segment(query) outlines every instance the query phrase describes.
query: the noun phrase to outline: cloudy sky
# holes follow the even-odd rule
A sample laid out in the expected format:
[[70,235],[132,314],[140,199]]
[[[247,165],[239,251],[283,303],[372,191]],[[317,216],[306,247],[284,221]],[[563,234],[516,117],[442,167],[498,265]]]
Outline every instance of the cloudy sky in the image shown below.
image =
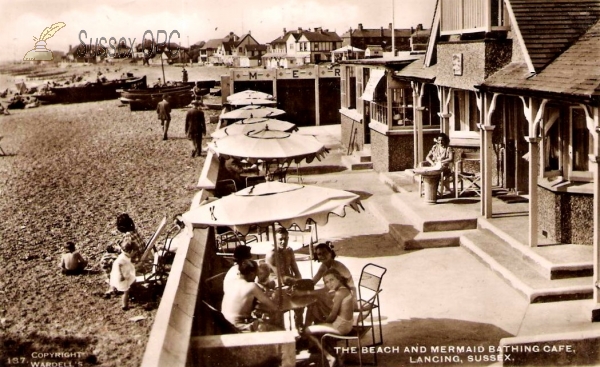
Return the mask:
[[92,37],[92,43],[96,43],[96,38],[124,37],[139,42],[147,30],[151,30],[156,38],[157,30],[164,30],[169,34],[175,29],[181,34],[180,38],[174,33],[171,41],[186,46],[204,40],[223,37],[231,32],[241,35],[250,32],[259,43],[268,43],[280,35],[284,29],[321,27],[335,31],[340,35],[351,27],[355,29],[360,22],[366,28],[378,28],[392,23],[392,2],[395,4],[395,28],[408,28],[422,22],[425,28],[430,28],[435,0],[229,0],[225,1],[211,0],[130,0],[102,0],[86,1],[64,0],[0,0],[0,12],[2,16],[0,31],[5,41],[0,60],[22,59],[23,55],[35,45],[34,37],[38,37],[45,28],[57,22],[63,22],[67,25],[47,41],[49,50],[68,50],[69,44],[75,46],[80,43],[80,31],[85,30],[88,36],[82,35],[87,44]]

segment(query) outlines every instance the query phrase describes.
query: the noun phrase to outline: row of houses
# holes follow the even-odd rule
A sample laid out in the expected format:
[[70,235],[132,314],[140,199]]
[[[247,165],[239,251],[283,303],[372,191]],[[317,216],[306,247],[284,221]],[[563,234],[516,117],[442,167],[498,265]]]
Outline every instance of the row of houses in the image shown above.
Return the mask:
[[[502,188],[529,195],[529,245],[535,248],[541,235],[556,243],[594,246],[594,283],[599,285],[600,207],[600,67],[598,63],[600,48],[600,0],[475,0],[467,2],[455,0],[438,0],[432,23],[431,35],[424,55],[400,58],[344,61],[341,66],[341,117],[342,139],[348,150],[370,155],[375,170],[384,172],[405,170],[417,167],[433,144],[433,137],[441,132],[448,134],[456,157],[465,152],[477,152],[481,158],[479,165],[481,176],[481,216],[491,218],[495,209],[492,204],[492,189]],[[599,288],[593,287],[596,305],[600,301]],[[594,310],[593,319],[599,319]]]
[[[310,64],[339,61],[348,57],[348,53],[339,53],[337,59],[334,51],[344,47],[352,47],[361,50],[354,57],[382,58],[384,52],[390,52],[392,47],[392,24],[386,28],[368,29],[359,24],[358,28],[348,30],[340,37],[336,32],[321,28],[288,30],[283,29],[283,34],[266,44],[259,43],[249,32],[241,37],[232,32],[221,38],[198,42],[188,47],[176,44],[170,45],[164,49],[152,49],[152,45],[137,44],[132,54],[126,45],[117,45],[116,56],[149,60],[158,55],[169,62],[194,62],[243,67],[287,68]],[[423,51],[423,40],[428,38],[429,32],[419,24],[416,28],[394,30],[396,51]],[[88,44],[71,47],[64,57],[64,61],[99,62],[107,59],[111,50],[101,45]],[[180,52],[172,53],[175,48]]]

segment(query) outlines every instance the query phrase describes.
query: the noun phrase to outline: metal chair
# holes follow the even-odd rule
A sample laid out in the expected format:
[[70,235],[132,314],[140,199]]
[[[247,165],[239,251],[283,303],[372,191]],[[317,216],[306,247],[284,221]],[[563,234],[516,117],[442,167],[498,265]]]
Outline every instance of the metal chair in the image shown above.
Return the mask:
[[229,195],[233,193],[237,192],[237,186],[234,180],[232,179],[225,179],[227,180],[223,180],[217,181],[217,183],[215,189],[215,196],[220,197],[228,196]]
[[[362,344],[361,340],[370,333],[372,342],[364,347],[378,346],[383,344],[383,334],[381,324],[380,302],[379,295],[382,290],[381,285],[383,276],[388,269],[372,263],[368,263],[362,269],[360,278],[357,289],[358,293],[357,308],[354,314],[354,325],[352,331],[347,335],[342,335],[331,333],[324,334],[321,339],[322,346],[327,337],[339,340],[345,340],[347,347],[350,340],[356,340],[358,345],[359,364],[362,366]],[[373,364],[377,366],[377,353],[374,353],[374,359]],[[379,328],[378,339],[376,339],[375,326]],[[375,310],[377,313],[377,319],[373,318]],[[325,363],[325,357],[323,354],[323,363]]]

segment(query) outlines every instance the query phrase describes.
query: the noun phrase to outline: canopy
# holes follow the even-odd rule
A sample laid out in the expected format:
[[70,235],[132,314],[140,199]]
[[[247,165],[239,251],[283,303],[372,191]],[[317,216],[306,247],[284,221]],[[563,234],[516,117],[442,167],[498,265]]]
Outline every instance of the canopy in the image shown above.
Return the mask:
[[332,51],[334,53],[338,53],[357,52],[364,52],[366,51],[359,48],[352,46],[348,45],[343,47],[342,47]]
[[370,73],[370,77],[365,88],[361,98],[366,101],[373,101],[374,97],[375,90],[380,81],[385,75],[385,70],[381,69],[372,69]]
[[255,105],[247,105],[238,109],[221,114],[219,118],[223,120],[226,119],[230,119],[234,120],[245,119],[255,117],[272,117],[279,116],[285,114],[285,111],[277,108]]
[[229,136],[252,133],[253,132],[258,132],[264,130],[272,130],[288,132],[298,130],[295,124],[285,121],[275,119],[261,118],[253,118],[240,121],[226,127],[217,130],[210,135],[215,139],[220,139]]
[[234,99],[230,101],[228,101],[229,104],[233,106],[245,106],[254,105],[259,106],[270,105],[274,105],[278,102],[277,101],[269,99],[262,99],[246,98],[243,98],[239,99]]
[[320,225],[326,225],[330,212],[341,217],[345,216],[345,207],[349,206],[357,212],[362,208],[358,195],[350,192],[310,185],[303,185],[277,182],[273,181],[256,185],[198,207],[183,214],[183,218],[191,223],[195,227],[205,228],[209,226],[226,226],[245,235],[252,225],[267,227],[276,223],[288,228],[295,224],[302,228],[306,228],[307,221],[311,220]]
[[250,134],[228,136],[218,140],[209,143],[208,148],[218,156],[226,158],[233,158],[244,159],[253,164],[259,160],[266,161],[277,161],[278,163],[293,162],[298,163],[304,159],[309,163],[315,158],[319,159],[329,151],[314,136],[297,134],[267,129],[260,131],[248,133]]

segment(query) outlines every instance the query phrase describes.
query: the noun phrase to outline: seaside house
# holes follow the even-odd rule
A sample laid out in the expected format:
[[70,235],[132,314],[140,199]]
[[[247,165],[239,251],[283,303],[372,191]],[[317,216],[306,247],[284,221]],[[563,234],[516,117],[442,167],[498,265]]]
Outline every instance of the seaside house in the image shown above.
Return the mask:
[[[427,110],[439,109],[440,130],[448,135],[456,157],[463,152],[476,152],[480,155],[481,195],[481,216],[491,218],[493,213],[492,190],[498,188],[528,195],[529,205],[529,247],[536,247],[541,237],[555,243],[594,246],[594,284],[599,282],[600,204],[599,159],[600,101],[597,94],[600,89],[600,68],[597,63],[600,46],[600,0],[533,1],[517,0],[481,0],[466,2],[451,0],[438,0],[429,43],[424,57],[395,74],[397,78],[411,83],[415,97],[414,112],[418,122]],[[422,138],[426,130],[419,122],[415,126],[416,145],[414,162],[423,161],[428,139]],[[597,287],[593,287],[596,306],[600,300]],[[600,319],[596,308],[591,319]],[[436,91],[438,99],[430,98]]]
[[262,45],[248,32],[246,35],[242,36],[232,49],[232,58],[231,62],[234,67],[257,67],[262,65],[262,55],[266,54],[267,47],[266,45]]
[[317,64],[324,62],[331,61],[331,51],[338,49],[342,46],[342,39],[334,32],[318,27],[313,30],[304,30],[300,27],[296,30],[292,31],[288,31],[284,28],[284,34],[269,43],[269,50],[263,57],[263,63],[266,68],[287,68],[300,66],[308,64]]
[[220,63],[220,59],[214,56],[217,50],[222,43],[222,39],[209,39],[200,49],[199,62],[206,63],[211,63],[216,64]]
[[[390,23],[387,28],[382,27],[378,28],[364,28],[361,22],[355,30],[351,28],[341,35],[342,42],[342,46],[352,46],[364,50],[371,49],[371,57],[381,57],[381,55],[374,56],[373,53],[377,50],[391,51],[392,41],[392,24]],[[410,41],[413,29],[400,29],[396,28],[394,31],[395,43],[395,47],[396,51],[410,51]],[[422,24],[417,27],[422,28]]]

